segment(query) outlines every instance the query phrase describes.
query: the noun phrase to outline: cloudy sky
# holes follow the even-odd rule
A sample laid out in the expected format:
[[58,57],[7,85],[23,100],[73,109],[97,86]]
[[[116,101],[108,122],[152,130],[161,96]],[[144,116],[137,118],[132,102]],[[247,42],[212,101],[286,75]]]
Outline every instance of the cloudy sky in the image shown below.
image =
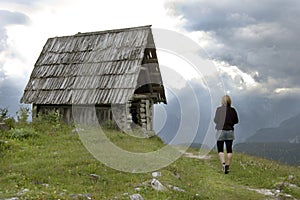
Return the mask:
[[275,126],[283,119],[299,113],[300,106],[298,102],[300,95],[300,81],[298,77],[300,73],[299,61],[300,45],[298,38],[300,31],[300,26],[297,20],[300,16],[300,2],[295,0],[289,0],[285,1],[277,0],[267,0],[255,1],[251,0],[234,1],[228,0],[216,1],[201,0],[197,1],[186,1],[168,2],[167,7],[172,8],[172,15],[178,17],[182,20],[184,29],[197,36],[202,47],[206,50],[210,57],[216,61],[227,89],[232,96],[241,117],[241,124],[239,132],[245,132],[250,133],[255,129],[262,127]]
[[19,100],[34,65],[48,37],[70,35],[80,32],[95,31],[152,24],[154,28],[163,28],[179,32],[190,38],[201,46],[215,65],[224,84],[225,91],[233,97],[233,105],[237,108],[241,122],[237,129],[242,140],[259,128],[276,126],[283,120],[300,113],[300,81],[299,77],[300,73],[300,42],[298,38],[300,34],[300,25],[297,21],[300,17],[300,1],[296,0],[204,0],[182,1],[178,0],[158,1],[130,0],[126,1],[116,0],[105,1],[89,0],[0,0],[0,107],[9,107],[13,116],[19,105]]

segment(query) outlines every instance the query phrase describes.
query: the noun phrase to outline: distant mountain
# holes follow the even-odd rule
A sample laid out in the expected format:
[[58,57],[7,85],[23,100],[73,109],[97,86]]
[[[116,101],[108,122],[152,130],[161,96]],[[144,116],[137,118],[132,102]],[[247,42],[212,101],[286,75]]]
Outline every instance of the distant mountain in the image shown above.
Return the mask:
[[292,165],[300,166],[300,114],[282,122],[278,127],[274,128],[266,128],[258,130],[255,134],[247,139],[244,143],[240,143],[234,146],[236,151],[252,155],[274,160],[287,164]]
[[247,139],[246,140],[247,143],[251,142],[266,143],[276,143],[280,142],[289,143],[293,143],[300,144],[300,114],[296,116],[295,116],[284,121],[277,127],[275,128],[264,128],[259,130],[253,135]]

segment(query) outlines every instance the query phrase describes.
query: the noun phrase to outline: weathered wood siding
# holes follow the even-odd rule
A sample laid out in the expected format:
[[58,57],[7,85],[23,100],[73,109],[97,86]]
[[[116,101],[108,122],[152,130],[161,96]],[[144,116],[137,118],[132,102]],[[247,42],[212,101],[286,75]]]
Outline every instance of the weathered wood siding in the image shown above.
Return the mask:
[[89,124],[104,123],[108,121],[112,121],[113,119],[111,108],[109,105],[98,105],[94,106],[88,105],[78,105],[74,106],[70,105],[34,105],[34,109],[36,109],[38,113],[35,113],[36,117],[39,113],[44,114],[46,114],[54,111],[58,111],[64,121],[69,124],[74,122],[74,117],[75,119],[75,123],[85,124]]

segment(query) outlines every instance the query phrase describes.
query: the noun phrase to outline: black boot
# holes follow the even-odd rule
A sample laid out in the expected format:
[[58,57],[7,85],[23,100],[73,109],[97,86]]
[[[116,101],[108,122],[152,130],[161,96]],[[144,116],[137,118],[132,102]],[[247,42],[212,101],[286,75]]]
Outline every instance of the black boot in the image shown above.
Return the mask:
[[229,165],[225,165],[225,172],[223,173],[228,174],[230,170],[229,169]]

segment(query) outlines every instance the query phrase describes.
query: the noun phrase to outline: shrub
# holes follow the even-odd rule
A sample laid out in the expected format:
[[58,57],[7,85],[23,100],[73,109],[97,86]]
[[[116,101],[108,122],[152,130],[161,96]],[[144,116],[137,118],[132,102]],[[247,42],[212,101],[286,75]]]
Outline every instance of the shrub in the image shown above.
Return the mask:
[[8,109],[6,108],[0,108],[0,131],[3,132],[10,130],[11,128],[15,127],[15,122],[14,118],[10,117],[9,117],[8,113]]
[[3,122],[7,117],[8,119],[8,109],[6,108],[0,108],[0,122]]
[[52,135],[58,132],[65,132],[69,131],[70,127],[65,124],[62,120],[60,113],[57,111],[53,111],[46,114],[39,113],[38,117],[33,118],[31,125],[37,132],[44,133],[51,135]]
[[30,113],[30,109],[27,107],[20,107],[20,110],[16,112],[17,116],[17,120],[19,124],[20,123],[22,125],[27,124],[29,117]]
[[46,114],[40,114],[39,117],[41,117],[42,120],[48,123],[53,125],[60,124],[61,122],[61,116],[59,112],[60,111],[52,111]]
[[7,130],[9,130],[15,127],[15,123],[16,123],[14,118],[10,117],[6,119],[5,118],[4,122],[6,126]]
[[9,131],[11,139],[12,138],[19,139],[23,139],[34,138],[38,137],[38,133],[33,129],[28,127],[24,128],[13,128]]

